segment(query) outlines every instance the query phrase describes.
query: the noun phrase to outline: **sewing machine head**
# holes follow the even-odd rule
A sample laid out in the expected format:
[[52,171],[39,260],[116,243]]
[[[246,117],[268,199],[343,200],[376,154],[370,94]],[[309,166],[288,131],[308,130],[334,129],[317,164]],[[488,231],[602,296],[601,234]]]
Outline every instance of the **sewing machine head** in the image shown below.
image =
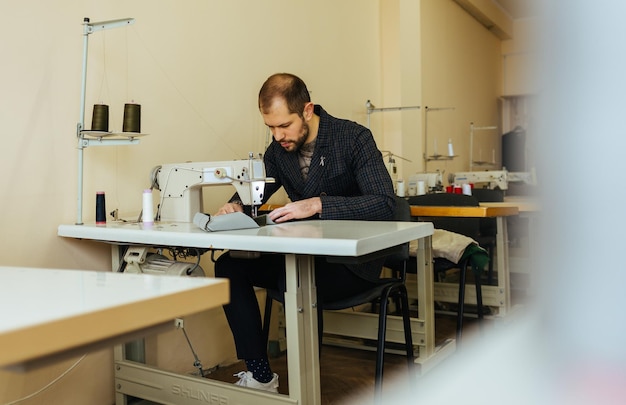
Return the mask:
[[438,170],[436,172],[432,172],[418,173],[411,175],[409,179],[409,183],[416,183],[422,180],[427,188],[428,192],[432,192],[441,191],[443,188],[443,173]]
[[212,162],[194,162],[167,164],[161,165],[153,170],[153,184],[160,192],[160,202],[157,215],[157,220],[166,221],[192,222],[194,214],[202,211],[203,204],[202,197],[202,187],[208,186],[227,185],[234,186],[243,204],[253,206],[261,205],[265,189],[265,184],[274,180],[265,176],[265,168],[261,157],[255,157],[251,152],[248,159]]
[[536,178],[534,170],[530,172],[509,172],[505,169],[503,170],[471,171],[472,172],[458,172],[454,174],[454,183],[457,184],[471,183],[475,184],[486,183],[490,189],[498,188],[502,190],[508,190],[510,182],[522,182],[529,185],[536,185]]

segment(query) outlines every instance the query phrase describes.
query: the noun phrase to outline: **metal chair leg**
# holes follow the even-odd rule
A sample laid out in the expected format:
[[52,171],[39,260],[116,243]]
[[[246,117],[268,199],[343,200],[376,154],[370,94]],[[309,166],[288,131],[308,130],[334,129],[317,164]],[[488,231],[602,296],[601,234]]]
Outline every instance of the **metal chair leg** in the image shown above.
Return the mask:
[[383,293],[380,299],[378,335],[377,351],[375,373],[375,403],[377,404],[382,403],[382,384],[384,360],[386,329],[388,302],[389,296],[391,292],[391,288],[387,288]]
[[460,345],[462,335],[464,310],[465,292],[466,281],[467,261],[463,261],[459,266],[460,272],[458,299],[457,317],[456,334],[457,345]]
[[480,274],[476,279],[475,283],[477,302],[477,312],[479,321],[483,319],[484,317],[483,305],[482,298],[482,286],[480,278]]
[[402,286],[399,290],[401,304],[402,306],[402,313],[404,329],[405,341],[405,347],[407,358],[407,362],[409,369],[409,374],[412,379],[414,376],[414,354],[412,336],[410,315],[408,299],[408,294],[405,286]]

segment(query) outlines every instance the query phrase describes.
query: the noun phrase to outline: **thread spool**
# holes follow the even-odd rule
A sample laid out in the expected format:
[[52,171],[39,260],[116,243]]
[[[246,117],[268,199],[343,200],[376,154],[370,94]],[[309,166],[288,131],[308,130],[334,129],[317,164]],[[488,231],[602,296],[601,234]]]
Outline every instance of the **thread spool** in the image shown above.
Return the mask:
[[463,184],[462,185],[462,192],[464,195],[468,195],[470,196],[472,195],[472,191],[471,186],[470,184],[465,183]]
[[123,128],[123,132],[141,133],[141,105],[137,104],[128,103],[124,105]]
[[150,223],[154,222],[153,203],[152,189],[146,189],[143,191],[142,208],[142,223]]
[[405,185],[403,180],[401,179],[400,178],[397,182],[397,196],[400,197],[404,197],[405,195]]
[[96,225],[106,225],[106,212],[105,195],[104,191],[100,191],[96,193]]
[[426,194],[425,187],[425,182],[421,180],[420,179],[417,183],[417,195],[422,195]]
[[93,106],[92,119],[92,123],[91,130],[96,131],[109,132],[109,106],[104,104],[96,104]]

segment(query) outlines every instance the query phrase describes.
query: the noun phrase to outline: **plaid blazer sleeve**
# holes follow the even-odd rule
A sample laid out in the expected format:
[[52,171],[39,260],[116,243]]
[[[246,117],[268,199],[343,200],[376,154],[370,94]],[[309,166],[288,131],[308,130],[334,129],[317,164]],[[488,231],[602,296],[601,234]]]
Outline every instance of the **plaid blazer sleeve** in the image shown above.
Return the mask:
[[[353,122],[342,120],[332,120],[330,133],[319,145],[319,157],[326,156],[321,177],[319,194],[322,201],[322,219],[385,220],[392,219],[395,203],[392,180],[385,166],[382,155],[377,146],[370,130]],[[309,170],[320,169],[319,165]]]

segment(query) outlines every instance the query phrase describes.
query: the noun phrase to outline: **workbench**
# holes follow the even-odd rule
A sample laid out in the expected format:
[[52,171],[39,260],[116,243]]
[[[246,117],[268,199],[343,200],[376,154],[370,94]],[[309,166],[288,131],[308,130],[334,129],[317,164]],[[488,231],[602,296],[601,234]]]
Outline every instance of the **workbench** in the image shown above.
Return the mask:
[[[482,294],[483,304],[496,309],[499,316],[505,316],[511,308],[511,297],[508,243],[508,234],[506,217],[518,215],[518,208],[512,205],[504,206],[481,206],[411,206],[411,216],[420,218],[437,217],[496,218],[497,233],[496,238],[496,259],[497,285],[493,286],[487,285],[482,286]],[[434,300],[439,301],[456,303],[458,299],[458,284],[441,282],[434,282]],[[476,304],[476,294],[473,286],[466,286],[465,304]]]
[[[123,346],[115,350],[115,376],[117,405],[126,405],[127,395],[166,404],[197,404],[199,399],[211,403],[270,405],[282,403],[311,405],[320,404],[319,356],[314,275],[314,257],[318,255],[357,259],[417,239],[425,258],[429,258],[433,227],[431,223],[378,221],[328,221],[314,220],[292,222],[249,229],[205,233],[192,223],[176,222],[155,223],[149,226],[138,223],[108,223],[105,227],[92,224],[59,226],[58,235],[65,237],[94,240],[112,244],[113,257],[121,257],[119,250],[128,245],[193,247],[207,249],[232,249],[248,251],[285,253],[287,290],[285,294],[285,312],[287,335],[289,394],[285,395],[264,392],[209,379],[176,374],[127,360]],[[432,304],[420,306],[419,330],[414,333],[421,360],[435,356],[434,333],[434,309]],[[420,281],[420,300],[432,303],[432,269],[427,259],[418,266]],[[118,263],[113,262],[112,269],[118,269]]]
[[15,371],[24,371],[56,362],[159,332],[174,329],[174,319],[219,306],[228,302],[228,281],[208,278],[171,278],[165,282],[158,276],[77,270],[12,267],[0,267],[0,348],[0,366]]

